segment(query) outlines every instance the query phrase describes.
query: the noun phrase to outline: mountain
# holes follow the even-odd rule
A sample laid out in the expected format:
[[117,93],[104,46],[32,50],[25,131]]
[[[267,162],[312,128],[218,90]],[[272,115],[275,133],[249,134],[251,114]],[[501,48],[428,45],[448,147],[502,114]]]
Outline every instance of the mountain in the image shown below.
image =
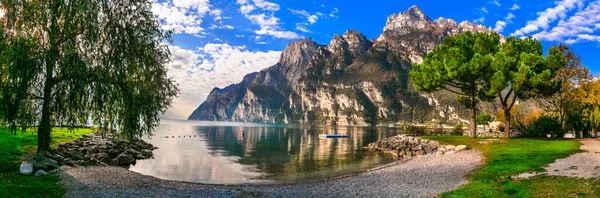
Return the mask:
[[335,35],[328,45],[321,45],[308,38],[292,42],[284,50],[278,63],[259,72],[249,74],[238,84],[231,85],[223,89],[215,88],[204,102],[189,116],[188,120],[234,121],[280,123],[320,123],[340,125],[373,125],[400,121],[409,122],[422,122],[433,119],[457,120],[466,116],[466,110],[455,100],[455,96],[449,93],[424,94],[415,90],[409,80],[408,74],[412,64],[421,62],[426,54],[442,43],[444,37],[468,31],[490,33],[492,29],[466,21],[458,23],[450,19],[440,18],[433,21],[416,6],[412,6],[407,10],[389,17],[381,35],[376,39],[368,39],[360,32],[349,30],[342,35]]

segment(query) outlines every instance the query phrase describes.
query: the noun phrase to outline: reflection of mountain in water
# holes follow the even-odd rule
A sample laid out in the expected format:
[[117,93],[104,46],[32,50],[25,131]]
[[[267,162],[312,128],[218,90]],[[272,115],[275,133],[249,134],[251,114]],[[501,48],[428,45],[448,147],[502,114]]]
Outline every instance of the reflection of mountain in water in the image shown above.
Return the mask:
[[[238,163],[258,168],[260,172],[268,173],[272,179],[295,177],[316,177],[332,175],[339,175],[339,172],[352,172],[374,167],[392,161],[392,159],[361,148],[367,144],[399,133],[396,129],[390,128],[342,127],[318,127],[300,126],[288,128],[256,127],[244,127],[245,136],[236,135],[243,129],[239,127],[223,126],[225,127],[197,127],[196,130],[205,136],[206,145],[213,155],[220,154],[239,157]],[[349,134],[349,138],[331,139],[321,139],[317,136],[323,132]]]

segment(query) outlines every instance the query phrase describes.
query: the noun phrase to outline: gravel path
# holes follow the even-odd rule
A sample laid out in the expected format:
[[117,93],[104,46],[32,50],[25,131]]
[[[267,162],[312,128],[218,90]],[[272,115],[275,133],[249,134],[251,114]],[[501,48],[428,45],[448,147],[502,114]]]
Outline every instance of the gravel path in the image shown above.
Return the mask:
[[566,158],[561,159],[557,159],[554,163],[550,164],[545,168],[546,172],[542,173],[524,173],[516,177],[519,178],[527,178],[539,175],[567,176],[569,177],[592,178],[600,178],[600,139],[580,139],[582,144],[581,149],[587,152],[573,154]]
[[548,175],[565,176],[577,177],[586,178],[593,178],[600,177],[600,140],[596,139],[583,139],[581,149],[588,152],[574,154],[566,158],[557,160],[546,168]]
[[249,197],[432,197],[444,192],[455,189],[468,182],[465,178],[467,174],[482,164],[483,160],[482,154],[477,151],[471,150],[453,154],[438,156],[420,156],[404,162],[400,162],[378,169],[355,175],[327,181],[287,185],[255,186],[234,186],[198,184],[163,180],[133,172],[123,168],[113,167],[91,167],[69,168],[64,170],[59,173],[62,178],[61,184],[68,190],[66,197],[236,197],[240,196]]

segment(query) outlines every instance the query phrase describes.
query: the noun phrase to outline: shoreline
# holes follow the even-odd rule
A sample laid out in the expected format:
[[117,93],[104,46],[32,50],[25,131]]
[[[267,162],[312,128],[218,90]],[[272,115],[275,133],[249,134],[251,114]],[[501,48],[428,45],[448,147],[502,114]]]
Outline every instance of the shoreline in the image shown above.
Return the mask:
[[68,168],[60,171],[59,175],[62,179],[60,183],[67,191],[66,197],[127,197],[131,196],[140,197],[179,197],[183,196],[196,197],[222,197],[255,196],[265,197],[328,196],[352,197],[356,196],[413,197],[430,197],[455,189],[468,182],[465,177],[469,173],[483,164],[483,157],[480,151],[471,150],[463,152],[441,156],[423,156],[395,162],[357,173],[331,178],[305,182],[278,184],[206,184],[159,179],[155,177],[142,174],[118,167],[86,167]]

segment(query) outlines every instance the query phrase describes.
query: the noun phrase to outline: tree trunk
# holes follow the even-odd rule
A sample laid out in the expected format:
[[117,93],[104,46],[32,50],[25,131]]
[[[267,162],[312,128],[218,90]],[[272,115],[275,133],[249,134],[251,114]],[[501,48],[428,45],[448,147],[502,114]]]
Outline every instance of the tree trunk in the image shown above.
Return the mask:
[[511,121],[511,117],[510,110],[506,109],[504,109],[505,124],[504,133],[504,137],[506,138],[510,138],[510,133]]
[[58,28],[56,24],[57,13],[60,6],[60,1],[53,2],[54,3],[51,15],[50,30],[48,33],[49,45],[49,49],[46,55],[45,60],[45,64],[46,70],[43,94],[42,114],[38,129],[38,153],[49,150],[51,141],[51,122],[50,118],[51,112],[52,93],[52,89],[54,85],[54,70],[56,66],[56,62],[59,55],[58,42],[57,34],[59,33]]
[[473,92],[471,100],[471,104],[470,121],[470,138],[474,139],[477,137],[476,130],[477,125],[476,124],[476,105],[475,96],[474,98],[475,93]]

